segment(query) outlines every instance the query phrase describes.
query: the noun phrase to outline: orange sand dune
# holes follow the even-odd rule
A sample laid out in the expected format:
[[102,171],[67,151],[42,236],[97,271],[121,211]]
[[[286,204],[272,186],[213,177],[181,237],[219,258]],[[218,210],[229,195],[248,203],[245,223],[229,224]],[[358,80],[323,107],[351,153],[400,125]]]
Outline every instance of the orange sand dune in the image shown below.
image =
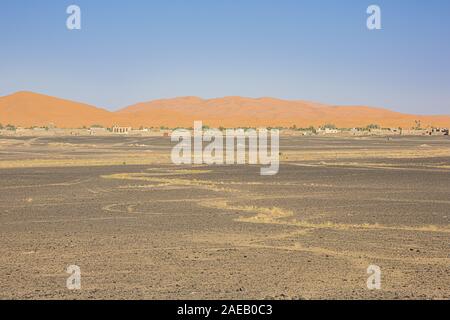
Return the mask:
[[77,128],[96,124],[105,125],[109,125],[113,123],[114,114],[108,111],[84,104],[43,95],[30,92],[20,92],[0,98],[0,121],[3,125],[10,124],[27,127],[36,126],[47,126],[51,124],[63,128]]
[[364,127],[370,124],[377,124],[383,127],[398,127],[409,128],[415,126],[415,120],[421,120],[422,126],[450,127],[450,116],[421,116],[398,113],[384,109],[359,106],[329,106],[321,104],[303,101],[289,101],[271,98],[257,98],[229,97],[207,100],[195,97],[186,97],[171,99],[158,100],[136,104],[115,112],[111,112],[88,105],[30,92],[19,92],[12,95],[0,97],[0,123],[26,127],[35,126],[46,126],[50,124],[63,128],[75,128],[97,124],[105,126],[119,125],[137,127],[143,126],[152,127],[192,127],[194,121],[198,120],[212,127],[241,127],[274,126],[290,127],[294,125],[298,127],[318,126],[326,124],[333,124],[339,127]]
[[450,116],[421,116],[404,114],[383,109],[360,106],[329,106],[321,104],[303,101],[289,101],[271,98],[261,98],[257,99],[238,97],[229,97],[206,100],[194,97],[175,98],[177,99],[158,100],[137,104],[118,111],[117,114],[134,117],[134,121],[138,119],[146,120],[152,125],[162,125],[170,127],[180,126],[191,127],[194,120],[202,120],[204,124],[213,127],[240,127],[275,126],[290,127],[294,125],[301,127],[318,126],[332,123],[338,127],[365,127],[370,124],[377,124],[383,127],[397,127],[410,128],[416,125],[414,120],[420,120],[423,126],[431,126],[450,127]]

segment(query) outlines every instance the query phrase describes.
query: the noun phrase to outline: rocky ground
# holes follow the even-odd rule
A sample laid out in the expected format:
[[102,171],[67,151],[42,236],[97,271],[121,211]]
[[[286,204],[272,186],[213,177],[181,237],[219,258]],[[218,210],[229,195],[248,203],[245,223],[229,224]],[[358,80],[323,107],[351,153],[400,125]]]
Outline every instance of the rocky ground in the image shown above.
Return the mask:
[[[10,138],[0,138],[0,299],[365,299],[450,299],[450,293],[450,141],[448,137],[398,138],[387,140],[383,138],[282,138],[280,151],[282,160],[279,175],[260,177],[259,166],[175,166],[170,163],[171,142],[168,138],[96,137]],[[72,264],[81,268],[81,290],[70,291],[66,288],[67,268]],[[381,267],[381,290],[367,290],[368,265]]]

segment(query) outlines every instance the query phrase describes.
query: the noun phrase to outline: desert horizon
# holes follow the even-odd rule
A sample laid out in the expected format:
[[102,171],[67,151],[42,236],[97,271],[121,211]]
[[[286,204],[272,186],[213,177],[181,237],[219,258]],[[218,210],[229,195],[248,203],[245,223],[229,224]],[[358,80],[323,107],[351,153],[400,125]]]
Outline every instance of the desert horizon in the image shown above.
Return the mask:
[[339,128],[362,128],[374,124],[384,128],[416,128],[419,121],[422,127],[450,127],[450,115],[417,115],[401,113],[378,107],[358,106],[337,106],[299,100],[285,100],[271,97],[251,98],[236,96],[229,96],[221,98],[207,99],[191,96],[153,100],[146,102],[141,102],[112,111],[87,104],[29,91],[20,91],[0,98],[0,123],[26,127],[53,125],[60,128],[77,128],[98,125],[110,127],[116,125],[136,128],[143,127],[191,127],[194,121],[202,121],[206,125],[213,127],[292,127],[307,128],[311,126],[323,126],[331,124]]

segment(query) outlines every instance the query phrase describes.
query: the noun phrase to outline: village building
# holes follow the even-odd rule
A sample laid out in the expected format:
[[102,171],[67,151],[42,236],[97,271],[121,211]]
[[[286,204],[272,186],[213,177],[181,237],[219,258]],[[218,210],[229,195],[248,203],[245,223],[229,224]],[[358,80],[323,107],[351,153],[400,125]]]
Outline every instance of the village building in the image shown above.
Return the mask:
[[99,135],[108,133],[108,130],[106,128],[100,127],[91,127],[89,130],[90,135]]
[[349,131],[351,135],[357,136],[358,134],[358,136],[364,134],[363,130],[362,130],[359,128],[351,128],[353,129],[349,129],[351,130]]
[[123,127],[115,126],[112,128],[112,132],[116,134],[129,134],[131,132],[132,128],[130,127]]
[[385,135],[390,134],[390,130],[386,130],[378,128],[374,129],[371,129],[369,130],[372,135]]
[[317,128],[317,133],[320,134],[336,134],[342,132],[338,129],[330,128],[319,128],[318,130]]
[[426,130],[420,129],[402,129],[401,134],[404,135],[415,136],[419,136],[426,135]]
[[428,128],[426,131],[426,135],[435,136],[448,136],[449,134],[449,128]]
[[391,128],[388,130],[392,133],[390,134],[398,134],[400,135],[402,131],[402,129],[400,128]]

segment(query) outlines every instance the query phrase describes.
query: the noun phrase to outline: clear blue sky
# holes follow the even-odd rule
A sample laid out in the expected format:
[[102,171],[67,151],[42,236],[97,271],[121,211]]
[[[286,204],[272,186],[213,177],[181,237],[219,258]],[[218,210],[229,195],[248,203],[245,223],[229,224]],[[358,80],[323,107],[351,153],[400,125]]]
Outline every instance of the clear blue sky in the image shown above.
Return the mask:
[[[424,114],[450,114],[450,0],[341,0],[126,0],[0,0],[0,96],[21,90],[29,90],[88,103],[113,110],[137,102],[160,98],[192,95],[208,98],[235,95],[255,97],[269,96],[290,99],[302,99],[334,104],[360,104],[383,107],[405,112]],[[66,7],[71,4],[80,5],[82,12],[82,31],[69,31],[66,27]],[[369,31],[366,27],[366,10],[369,4],[378,4],[382,11],[382,31]]]

